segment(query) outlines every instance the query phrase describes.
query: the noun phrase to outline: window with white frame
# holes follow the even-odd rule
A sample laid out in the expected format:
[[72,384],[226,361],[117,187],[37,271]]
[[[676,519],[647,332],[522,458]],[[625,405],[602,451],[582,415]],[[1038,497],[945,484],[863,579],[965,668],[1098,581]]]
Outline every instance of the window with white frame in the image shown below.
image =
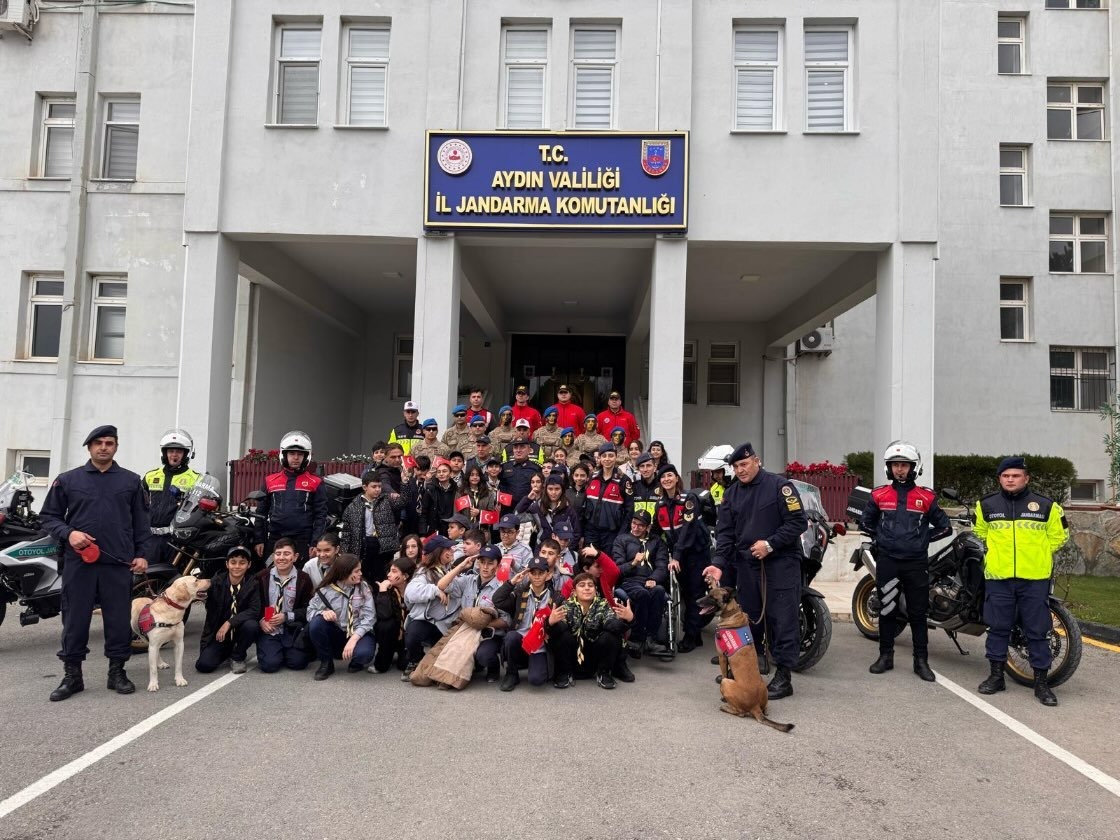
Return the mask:
[[1050,81],[1047,86],[1047,135],[1048,139],[1071,140],[1101,140],[1105,138],[1104,86],[1101,82],[1079,83]]
[[113,97],[105,100],[101,177],[105,179],[120,180],[136,180],[140,111],[140,101],[139,97],[117,98]]
[[1000,277],[1000,337],[1002,341],[1029,341],[1030,325],[1030,278]]
[[1108,233],[1107,217],[1102,214],[1085,214],[1051,213],[1049,221],[1049,270],[1053,273],[1107,273]]
[[1069,498],[1071,502],[1092,503],[1100,501],[1102,497],[1103,482],[1096,480],[1086,480],[1078,479],[1071,484]]
[[714,341],[710,343],[707,366],[707,405],[720,405],[739,406],[739,342],[724,342]]
[[56,178],[67,178],[71,177],[75,111],[75,101],[73,97],[64,98],[44,97],[41,104],[42,121],[41,123],[37,175],[41,177]]
[[56,275],[34,274],[29,276],[27,288],[29,296],[26,312],[26,340],[24,357],[30,359],[45,359],[53,360],[57,358],[59,349],[63,303],[64,282],[62,276]]
[[275,53],[276,57],[273,119],[275,124],[286,125],[316,125],[318,120],[318,103],[321,48],[321,25],[304,23],[277,24],[276,31]]
[[572,29],[571,124],[574,129],[608,130],[615,127],[617,84],[617,63],[619,32],[618,27],[587,27],[580,26]]
[[734,29],[734,57],[735,79],[734,130],[751,131],[772,131],[781,129],[782,53],[782,28],[775,26],[741,26]]
[[92,303],[90,317],[90,336],[89,359],[99,361],[122,361],[124,357],[124,346],[127,298],[127,282],[124,276],[96,276],[92,278]]
[[412,384],[413,338],[409,336],[396,336],[394,340],[393,391],[393,399],[412,399]]
[[1022,16],[1000,15],[997,22],[998,73],[1012,75],[1026,73],[1026,43],[1025,38],[1026,18]]
[[1105,347],[1052,347],[1049,352],[1050,362],[1050,388],[1051,410],[1096,411],[1113,398],[1112,349]]
[[506,129],[546,129],[547,78],[550,29],[542,26],[505,26],[502,33],[501,124]]
[[15,467],[17,471],[29,473],[32,477],[28,484],[34,487],[46,487],[49,482],[50,456],[49,451],[27,450],[16,450]]
[[807,27],[804,32],[804,55],[806,75],[806,129],[810,132],[834,132],[850,130],[852,125],[851,105],[852,99],[852,47],[854,30],[850,27]]
[[1028,146],[1000,145],[999,149],[1000,205],[1005,206],[1024,206],[1029,203],[1028,190]]
[[390,29],[388,25],[354,25],[347,26],[346,33],[347,55],[346,59],[344,89],[347,93],[346,120],[347,125],[383,127],[387,125],[387,79],[389,68]]
[[1045,9],[1100,9],[1107,8],[1107,0],[1046,0],[1045,5]]

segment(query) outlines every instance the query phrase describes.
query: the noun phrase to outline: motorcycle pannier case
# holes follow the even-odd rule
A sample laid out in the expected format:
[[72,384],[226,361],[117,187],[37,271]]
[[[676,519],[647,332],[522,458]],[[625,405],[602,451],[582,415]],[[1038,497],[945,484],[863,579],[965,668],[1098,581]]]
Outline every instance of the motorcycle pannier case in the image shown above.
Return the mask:
[[347,473],[337,473],[323,477],[323,483],[327,499],[329,514],[336,517],[340,516],[351,501],[361,493],[361,478]]
[[860,520],[870,498],[871,488],[861,486],[857,486],[851,492],[848,498],[845,514],[852,520],[857,522]]

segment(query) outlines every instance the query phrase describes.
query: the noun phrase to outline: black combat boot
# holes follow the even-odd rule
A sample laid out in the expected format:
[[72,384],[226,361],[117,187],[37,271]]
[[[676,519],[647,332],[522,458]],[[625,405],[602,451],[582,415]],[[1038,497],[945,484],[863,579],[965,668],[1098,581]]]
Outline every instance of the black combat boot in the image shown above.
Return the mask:
[[764,651],[758,651],[758,666],[760,675],[768,675],[770,671],[770,662],[767,653]]
[[613,676],[619,680],[626,683],[631,683],[635,682],[635,677],[626,660],[625,656],[620,655],[617,660],[612,671]]
[[119,694],[130,694],[135,692],[135,686],[128,678],[124,669],[126,659],[111,659],[108,673],[107,688],[115,691]]
[[935,681],[935,675],[931,669],[925,656],[915,656],[913,662],[913,671],[924,681],[931,682]]
[[985,695],[990,695],[1005,690],[1004,670],[1005,662],[1001,661],[990,660],[990,675],[978,686],[978,693]]
[[1048,669],[1036,669],[1034,671],[1034,692],[1037,699],[1045,706],[1056,706],[1059,702],[1048,684]]
[[768,686],[767,691],[768,698],[771,700],[779,699],[793,695],[790,671],[786,666],[778,665],[775,670],[775,673]]
[[333,659],[321,660],[319,666],[312,677],[316,681],[322,681],[327,679],[334,673],[335,669]]
[[869,672],[873,674],[881,674],[894,669],[894,660],[893,651],[888,652],[881,652],[878,658],[869,668]]
[[58,687],[49,696],[50,701],[59,701],[64,700],[75,694],[84,690],[84,684],[81,663],[64,663],[64,676]]

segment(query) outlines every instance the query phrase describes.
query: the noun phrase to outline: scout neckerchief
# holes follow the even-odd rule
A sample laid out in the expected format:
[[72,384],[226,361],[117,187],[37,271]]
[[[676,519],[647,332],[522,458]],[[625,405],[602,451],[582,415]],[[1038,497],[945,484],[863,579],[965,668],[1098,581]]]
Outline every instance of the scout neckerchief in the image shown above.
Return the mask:
[[285,612],[284,607],[285,590],[289,583],[295,579],[296,575],[292,574],[281,581],[274,571],[272,577],[272,581],[276,583],[278,587],[278,596],[275,603],[275,610],[279,613]]
[[[531,585],[526,587],[522,593],[518,603],[517,624],[526,613],[529,599],[532,590]],[[538,599],[536,609],[540,609],[544,604],[551,600],[551,591],[546,584],[544,592],[539,596],[534,594],[533,597]]]
[[353,635],[354,627],[353,607],[351,600],[352,593],[348,593],[344,590],[336,583],[332,583],[330,588],[340,594],[346,601],[347,610],[346,627],[347,638]]

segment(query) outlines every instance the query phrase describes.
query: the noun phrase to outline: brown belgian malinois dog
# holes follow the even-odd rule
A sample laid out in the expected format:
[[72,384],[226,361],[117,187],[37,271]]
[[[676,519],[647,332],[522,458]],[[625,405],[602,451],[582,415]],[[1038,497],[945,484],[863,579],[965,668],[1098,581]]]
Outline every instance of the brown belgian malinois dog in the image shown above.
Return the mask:
[[[711,589],[708,594],[697,601],[702,616],[718,610],[716,635],[721,674],[720,691],[722,699],[721,711],[741,717],[753,716],[759,722],[783,732],[790,732],[795,724],[774,722],[765,715],[768,701],[767,688],[759,674],[757,653],[749,635],[749,619],[741,609],[735,598],[734,590],[725,587]],[[726,648],[734,649],[729,657]]]

